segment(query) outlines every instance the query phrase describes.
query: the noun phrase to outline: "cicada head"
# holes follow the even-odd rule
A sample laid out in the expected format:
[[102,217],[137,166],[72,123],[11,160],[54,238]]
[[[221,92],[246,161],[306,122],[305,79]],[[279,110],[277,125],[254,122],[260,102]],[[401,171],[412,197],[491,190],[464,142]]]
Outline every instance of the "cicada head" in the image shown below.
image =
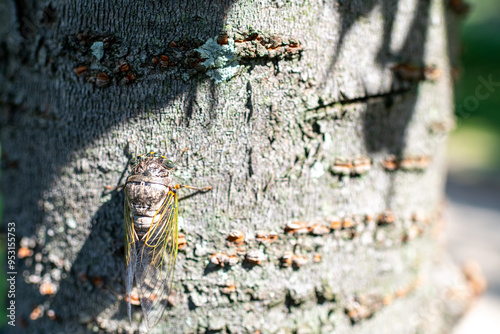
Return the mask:
[[132,170],[131,175],[142,175],[152,177],[169,177],[171,173],[176,167],[176,162],[171,160],[164,156],[158,154],[154,152],[150,152],[146,154],[138,155],[131,163]]

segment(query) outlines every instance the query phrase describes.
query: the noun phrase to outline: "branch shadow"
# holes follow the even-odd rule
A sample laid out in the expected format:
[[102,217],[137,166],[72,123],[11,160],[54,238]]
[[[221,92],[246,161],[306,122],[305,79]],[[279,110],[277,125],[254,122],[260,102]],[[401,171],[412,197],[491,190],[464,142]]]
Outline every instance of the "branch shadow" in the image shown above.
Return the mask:
[[124,281],[125,273],[123,234],[123,205],[124,195],[123,191],[114,191],[109,201],[102,205],[91,220],[92,224],[89,235],[72,264],[70,269],[63,271],[58,291],[51,301],[50,307],[56,314],[58,319],[65,319],[61,323],[52,320],[47,317],[42,318],[36,322],[31,323],[34,328],[57,328],[61,324],[66,332],[81,332],[83,327],[89,330],[95,323],[96,317],[110,305],[122,300],[116,314],[121,314],[123,318],[127,318],[125,304],[123,299],[125,287]]

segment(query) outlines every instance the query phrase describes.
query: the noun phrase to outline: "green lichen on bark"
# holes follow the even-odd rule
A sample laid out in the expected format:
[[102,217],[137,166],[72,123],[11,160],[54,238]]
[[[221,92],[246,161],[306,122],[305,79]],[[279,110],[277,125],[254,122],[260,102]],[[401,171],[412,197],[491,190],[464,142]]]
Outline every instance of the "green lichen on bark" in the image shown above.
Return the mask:
[[207,68],[206,74],[216,83],[227,81],[236,75],[239,68],[239,65],[235,56],[236,51],[235,44],[233,39],[228,39],[227,44],[219,45],[216,38],[210,38],[199,48],[195,49],[204,61],[200,64]]

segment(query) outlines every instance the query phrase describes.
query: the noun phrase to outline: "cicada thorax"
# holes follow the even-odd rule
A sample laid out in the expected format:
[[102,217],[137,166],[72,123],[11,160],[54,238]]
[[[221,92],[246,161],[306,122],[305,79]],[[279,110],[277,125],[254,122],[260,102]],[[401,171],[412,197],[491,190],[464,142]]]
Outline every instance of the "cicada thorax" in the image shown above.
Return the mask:
[[172,183],[171,172],[172,169],[168,167],[163,163],[161,158],[153,156],[149,156],[141,159],[133,165],[132,172],[126,182],[125,191],[131,211],[134,228],[139,239],[140,239],[147,233],[151,226],[159,221],[160,217],[156,215],[160,210],[163,205],[167,204],[167,198],[170,192],[175,190]]
[[126,194],[128,198],[131,209],[133,224],[138,237],[140,240],[144,236],[153,224],[158,222],[159,218],[156,214],[165,202],[170,190],[169,186],[171,182],[171,178],[166,178],[163,180],[163,184],[155,183],[151,183],[151,178],[139,175],[127,181],[125,189]]

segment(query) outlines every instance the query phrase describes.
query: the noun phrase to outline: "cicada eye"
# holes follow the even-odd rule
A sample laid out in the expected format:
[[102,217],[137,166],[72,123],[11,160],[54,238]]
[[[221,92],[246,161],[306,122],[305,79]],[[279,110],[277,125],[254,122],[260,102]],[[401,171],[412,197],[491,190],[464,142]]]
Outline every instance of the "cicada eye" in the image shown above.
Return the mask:
[[174,161],[166,159],[164,160],[163,161],[163,162],[165,165],[166,166],[169,168],[175,168],[176,165]]
[[157,153],[153,151],[150,152],[146,155],[151,158],[157,158],[161,156]]

